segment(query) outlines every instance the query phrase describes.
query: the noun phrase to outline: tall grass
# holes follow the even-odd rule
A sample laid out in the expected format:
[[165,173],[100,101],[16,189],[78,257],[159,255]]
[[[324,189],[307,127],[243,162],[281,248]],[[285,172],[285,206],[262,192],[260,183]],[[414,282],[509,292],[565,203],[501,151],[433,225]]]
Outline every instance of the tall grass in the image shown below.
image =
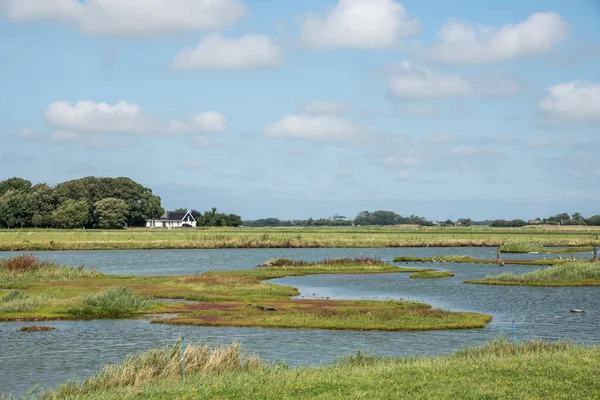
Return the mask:
[[532,283],[562,283],[592,281],[600,281],[600,263],[582,262],[571,262],[567,264],[561,264],[544,269],[534,271],[519,275],[509,272],[504,273],[497,275],[486,276],[482,282],[502,282],[521,283],[525,284]]
[[87,270],[82,266],[77,267],[63,266],[52,262],[39,260],[35,256],[28,254],[24,254],[6,259],[0,257],[0,282],[5,283],[31,281],[60,281],[71,280],[86,277],[98,277],[104,275],[92,268]]
[[500,248],[501,252],[508,253],[525,253],[536,252],[540,253],[547,252],[543,242],[537,241],[510,241],[503,244]]
[[69,314],[80,317],[116,317],[123,316],[150,309],[152,305],[152,302],[138,295],[127,287],[117,287],[104,290],[94,294],[89,294],[83,296],[81,305],[72,307],[67,310]]
[[184,381],[178,379],[178,344],[172,350],[174,372],[163,377],[159,374],[147,374],[149,380],[136,380],[139,361],[132,366],[115,366],[117,370],[125,369],[132,372],[124,375],[131,378],[120,380],[121,373],[109,374],[104,381],[101,373],[78,386],[72,383],[61,386],[57,391],[46,393],[42,397],[48,399],[68,398],[87,399],[134,399],[138,398],[227,399],[241,398],[256,399],[429,399],[592,399],[600,396],[600,382],[597,378],[600,348],[578,346],[567,342],[549,343],[534,341],[519,344],[519,356],[515,355],[514,345],[506,339],[499,339],[485,345],[448,355],[429,357],[383,358],[362,353],[341,359],[334,365],[292,368],[280,365],[262,364],[257,360],[247,367],[219,368],[217,373],[189,373]]
[[[42,395],[41,399],[58,399],[72,396],[76,397],[86,395],[100,391],[136,385],[153,380],[160,379],[174,380],[181,379],[181,340],[171,346],[158,349],[153,349],[140,354],[129,356],[120,364],[108,365],[94,376],[86,379],[82,382],[67,382],[58,387],[55,391]],[[204,374],[230,372],[251,372],[261,368],[263,364],[256,356],[242,351],[239,343],[235,342],[228,347],[210,347],[206,345],[186,345],[185,350],[185,373],[199,372]]]
[[0,298],[0,313],[29,312],[36,311],[49,300],[49,296],[45,295],[33,295],[20,291],[11,291]]

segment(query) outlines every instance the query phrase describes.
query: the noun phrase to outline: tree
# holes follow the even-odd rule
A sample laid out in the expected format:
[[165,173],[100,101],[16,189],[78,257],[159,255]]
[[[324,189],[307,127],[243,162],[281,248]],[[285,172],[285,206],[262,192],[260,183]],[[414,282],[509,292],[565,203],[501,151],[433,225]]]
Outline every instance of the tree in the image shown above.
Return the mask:
[[71,229],[84,227],[89,222],[89,206],[86,200],[76,200],[68,199],[61,204],[52,214],[53,225],[58,228],[65,229]]
[[11,189],[0,197],[0,226],[7,228],[20,228],[30,226],[33,213],[33,210],[30,198],[28,193]]
[[32,184],[30,181],[20,178],[14,177],[0,182],[0,196],[4,195],[4,194],[10,190],[20,191],[21,192],[25,192],[32,188]]
[[472,223],[470,218],[462,218],[457,221],[458,224],[466,227],[470,227]]
[[115,198],[106,198],[95,203],[94,207],[95,209],[96,219],[98,222],[98,227],[104,229],[119,229],[123,228],[127,220],[128,206],[124,200]]
[[177,212],[186,212],[189,210],[186,208],[178,208],[173,211]]
[[31,189],[30,196],[31,205],[33,214],[31,218],[31,225],[35,227],[48,227],[52,226],[52,213],[56,207],[57,201],[52,188],[45,184],[38,184]]

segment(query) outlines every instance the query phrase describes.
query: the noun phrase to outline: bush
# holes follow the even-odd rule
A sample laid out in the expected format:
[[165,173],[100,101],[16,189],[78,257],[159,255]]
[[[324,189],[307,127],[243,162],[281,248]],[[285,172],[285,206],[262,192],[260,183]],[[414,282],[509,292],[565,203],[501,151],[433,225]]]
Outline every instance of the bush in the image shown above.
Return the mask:
[[94,294],[89,294],[82,297],[82,306],[70,308],[68,312],[73,315],[81,317],[117,317],[131,314],[135,312],[150,309],[152,302],[138,295],[132,289],[125,287],[117,287],[104,290]]

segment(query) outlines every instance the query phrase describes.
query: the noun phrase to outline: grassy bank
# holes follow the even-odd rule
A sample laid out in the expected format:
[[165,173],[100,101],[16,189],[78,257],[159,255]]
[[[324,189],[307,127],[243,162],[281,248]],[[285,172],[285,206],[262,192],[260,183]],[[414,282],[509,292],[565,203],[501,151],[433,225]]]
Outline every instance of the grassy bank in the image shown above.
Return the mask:
[[486,277],[482,280],[469,280],[464,282],[469,283],[501,285],[553,286],[600,286],[600,263],[594,263],[587,261],[582,261],[578,262],[572,262],[565,264],[553,266],[549,268],[518,275],[508,272],[497,275],[491,275]]
[[177,345],[172,349],[157,350],[127,359],[122,365],[110,367],[80,384],[74,383],[65,384],[55,391],[44,393],[42,399],[130,399],[326,399],[342,398],[353,399],[594,399],[600,397],[600,382],[596,379],[600,358],[600,348],[578,346],[565,342],[553,343],[535,342],[519,343],[519,356],[514,355],[514,345],[504,340],[497,340],[485,346],[460,351],[449,356],[398,358],[380,358],[359,353],[329,366],[292,368],[282,365],[264,364],[252,357],[239,352],[239,348],[217,349],[211,369],[206,367],[209,356],[191,356],[199,350],[190,351],[190,363],[186,363],[187,377],[183,382],[179,375]]
[[[375,259],[366,258],[325,260],[314,262],[295,261],[284,259],[270,261],[259,267],[244,271],[213,272],[191,276],[120,276],[101,274],[79,268],[63,267],[50,263],[43,263],[30,256],[23,256],[33,263],[27,268],[8,271],[5,266],[15,264],[15,259],[0,261],[0,320],[34,320],[76,318],[107,318],[159,313],[175,314],[171,318],[155,319],[157,323],[215,326],[342,329],[369,330],[416,330],[481,328],[492,319],[489,315],[438,310],[422,303],[401,301],[365,301],[295,300],[290,298],[299,294],[294,287],[276,285],[264,282],[269,279],[314,274],[355,274],[402,273],[424,271],[418,268],[400,268]],[[182,299],[196,302],[162,302],[155,299]],[[54,273],[39,272],[47,268]]]
[[[422,257],[400,256],[394,258],[394,262],[414,263],[418,262],[425,263],[437,262],[446,263],[462,263],[485,264],[498,264],[497,259],[482,259],[469,256],[456,256],[452,255],[450,256]],[[566,264],[572,262],[576,262],[576,260],[565,258],[566,259],[558,258],[553,258],[549,259],[514,260],[502,260],[501,263],[509,265],[521,265],[542,266]]]
[[445,270],[447,271],[425,271],[413,273],[408,276],[411,278],[434,278],[453,277],[454,275],[453,271],[449,271]]
[[285,228],[216,228],[167,230],[157,229],[133,229],[117,231],[87,230],[46,230],[36,229],[18,230],[0,230],[0,250],[30,251],[39,250],[168,249],[262,248],[305,248],[326,247],[375,248],[379,247],[468,246],[500,246],[508,242],[523,241],[534,241],[546,246],[583,246],[600,245],[600,240],[594,238],[595,230],[584,227],[530,227],[524,228],[436,227],[287,227]]

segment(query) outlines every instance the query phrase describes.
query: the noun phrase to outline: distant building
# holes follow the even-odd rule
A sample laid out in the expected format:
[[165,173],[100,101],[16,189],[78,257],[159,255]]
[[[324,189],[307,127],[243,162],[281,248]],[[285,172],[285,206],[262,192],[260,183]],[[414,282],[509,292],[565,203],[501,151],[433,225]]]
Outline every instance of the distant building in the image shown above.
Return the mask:
[[189,211],[185,212],[167,211],[159,219],[153,220],[147,220],[146,227],[153,228],[173,228],[192,227],[196,227],[196,221]]
[[530,225],[538,225],[542,224],[542,220],[539,218],[535,218],[537,219],[528,220],[527,224]]

